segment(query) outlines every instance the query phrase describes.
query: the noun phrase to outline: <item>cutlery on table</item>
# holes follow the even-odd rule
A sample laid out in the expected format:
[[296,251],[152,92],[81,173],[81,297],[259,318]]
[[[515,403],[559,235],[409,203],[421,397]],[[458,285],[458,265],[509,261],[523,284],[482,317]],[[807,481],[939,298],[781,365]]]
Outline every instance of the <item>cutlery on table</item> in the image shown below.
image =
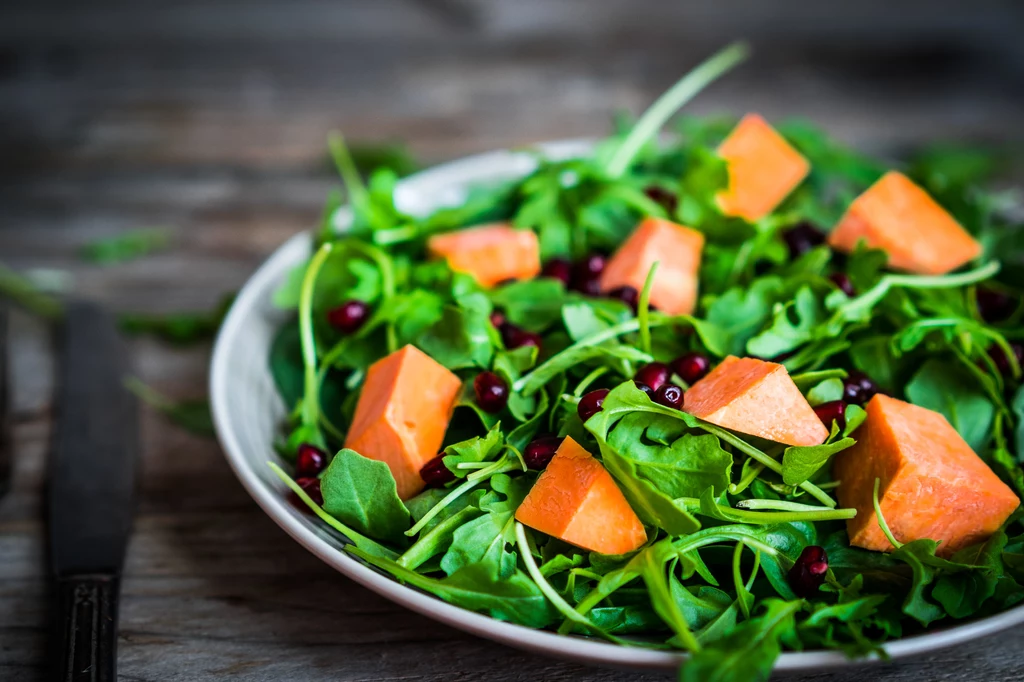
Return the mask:
[[119,337],[112,317],[95,304],[71,301],[67,305],[60,333],[55,435],[49,474],[49,541],[56,599],[55,646],[57,678],[65,682],[113,682],[116,678],[117,610],[120,578],[135,505],[136,465],[139,448],[137,401],[122,385],[128,372],[127,349]]

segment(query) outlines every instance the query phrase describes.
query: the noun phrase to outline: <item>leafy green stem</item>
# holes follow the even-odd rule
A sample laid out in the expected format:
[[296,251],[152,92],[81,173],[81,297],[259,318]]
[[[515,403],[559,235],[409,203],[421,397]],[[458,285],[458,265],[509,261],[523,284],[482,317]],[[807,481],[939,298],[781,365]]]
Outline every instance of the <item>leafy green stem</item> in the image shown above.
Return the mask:
[[873,506],[877,521],[883,533],[896,550],[903,546],[902,543],[895,539],[885,519],[881,509],[879,499],[880,479],[876,477],[873,490]]
[[848,318],[854,317],[862,310],[869,309],[885,297],[892,288],[930,289],[941,288],[950,288],[969,285],[992,277],[1000,270],[1000,264],[997,260],[990,262],[973,270],[953,275],[927,276],[888,274],[884,276],[869,290],[846,303],[837,312]]
[[653,138],[668,120],[677,113],[679,109],[711,83],[745,59],[749,53],[749,48],[745,43],[737,42],[726,47],[693,69],[662,95],[640,118],[610,160],[606,168],[608,175],[618,177],[624,173],[642,147]]
[[313,256],[304,276],[300,294],[299,313],[300,334],[304,369],[304,394],[302,408],[302,421],[305,426],[317,429],[319,421],[319,381],[312,308],[316,280],[319,272],[334,247],[329,242],[323,244]]
[[361,178],[341,133],[333,130],[328,137],[328,144],[330,152],[338,171],[342,178],[349,196],[349,200],[357,211],[364,212],[369,202],[368,192]]
[[651,354],[651,337],[649,323],[649,311],[651,290],[654,282],[654,278],[659,265],[658,260],[651,265],[638,301],[637,319],[639,327],[639,337],[641,350],[647,354]]

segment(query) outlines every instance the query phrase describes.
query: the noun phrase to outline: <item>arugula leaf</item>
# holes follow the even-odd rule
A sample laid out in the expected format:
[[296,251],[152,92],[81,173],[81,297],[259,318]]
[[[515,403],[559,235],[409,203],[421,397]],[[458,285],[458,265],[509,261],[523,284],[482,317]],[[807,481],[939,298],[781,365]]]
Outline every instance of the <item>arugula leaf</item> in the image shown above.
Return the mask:
[[464,477],[471,472],[467,469],[459,469],[458,465],[464,463],[476,463],[490,461],[496,458],[501,451],[503,439],[499,421],[492,426],[484,437],[477,436],[461,442],[450,445],[444,449],[444,464],[454,474],[459,477]]
[[139,229],[125,232],[115,236],[93,241],[83,246],[80,253],[83,259],[96,264],[107,265],[131,261],[165,249],[170,245],[170,233],[164,229]]
[[125,381],[125,386],[142,401],[162,413],[173,423],[183,429],[195,435],[206,437],[214,437],[216,433],[208,399],[203,399],[176,401],[158,392],[135,377],[128,377]]
[[475,367],[485,368],[490,366],[494,350],[491,336],[489,319],[490,305],[482,296],[467,297],[468,306],[445,306],[441,319],[420,336],[418,345],[430,356],[449,369],[459,369]]
[[369,459],[350,449],[344,449],[337,453],[321,477],[321,489],[324,500],[323,508],[328,513],[354,529],[375,539],[396,543],[403,543],[405,539],[404,532],[410,525],[410,512],[398,497],[396,483],[387,465],[383,462]]
[[697,652],[683,666],[680,676],[682,682],[743,682],[769,679],[772,666],[781,652],[781,638],[795,629],[795,614],[801,609],[802,601],[785,601],[774,598],[762,600],[764,611],[759,615],[732,628],[729,634]]
[[788,485],[797,485],[809,479],[819,470],[836,454],[850,447],[855,443],[854,439],[849,437],[833,440],[839,429],[834,427],[832,437],[824,444],[813,446],[794,446],[788,447],[784,450],[782,464],[782,479]]

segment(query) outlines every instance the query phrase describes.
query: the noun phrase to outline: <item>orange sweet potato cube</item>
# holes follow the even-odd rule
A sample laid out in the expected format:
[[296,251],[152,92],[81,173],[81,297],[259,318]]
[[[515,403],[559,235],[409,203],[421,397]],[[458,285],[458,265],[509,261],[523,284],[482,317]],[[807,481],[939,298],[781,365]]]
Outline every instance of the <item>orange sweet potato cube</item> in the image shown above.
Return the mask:
[[415,347],[407,345],[373,364],[368,370],[344,446],[368,458],[386,462],[396,480],[398,493],[402,499],[408,499],[422,490],[425,484],[419,473],[424,464],[437,455],[444,438],[448,423],[461,390],[462,382],[457,376]]
[[523,524],[586,550],[609,555],[623,554],[637,549],[645,543],[647,538],[642,524],[609,474],[600,463],[570,437],[566,437],[554,456],[516,512],[515,518]]
[[718,195],[718,202],[724,214],[755,221],[769,214],[803,181],[810,169],[809,162],[759,115],[751,113],[743,118],[718,148],[718,155],[728,162],[729,187]]
[[933,275],[944,274],[956,269],[981,255],[981,245],[944,209],[921,188],[903,174],[895,171],[890,171],[854,200],[829,237],[828,242],[835,249],[851,253],[862,239],[868,247],[880,249],[888,253],[889,265],[893,268],[913,273]]
[[696,304],[698,288],[698,277],[704,240],[703,233],[663,219],[649,218],[643,220],[609,260],[599,282],[603,292],[627,285],[641,292],[651,267],[655,262],[659,262],[650,293],[650,303],[662,311],[672,315],[692,313]]
[[867,418],[854,434],[858,443],[837,455],[833,463],[833,476],[841,482],[836,493],[841,506],[857,508],[857,516],[847,521],[850,544],[872,550],[891,551],[893,547],[881,531],[873,508],[874,479],[880,479],[879,500],[882,514],[895,538],[902,543],[926,537],[941,542],[937,554],[948,556],[965,547],[987,539],[1019,505],[1018,498],[969,447],[943,415],[928,409],[878,394],[866,406]]
[[504,223],[495,223],[432,236],[428,240],[427,246],[429,254],[434,257],[445,258],[452,269],[472,275],[482,286],[490,287],[509,279],[523,280],[535,277],[541,270],[539,243],[535,233],[527,229],[518,229]]
[[735,431],[794,446],[809,446],[821,444],[827,439],[829,432],[792,380],[783,365],[754,358],[739,358],[730,356],[685,392],[683,410],[710,423]]

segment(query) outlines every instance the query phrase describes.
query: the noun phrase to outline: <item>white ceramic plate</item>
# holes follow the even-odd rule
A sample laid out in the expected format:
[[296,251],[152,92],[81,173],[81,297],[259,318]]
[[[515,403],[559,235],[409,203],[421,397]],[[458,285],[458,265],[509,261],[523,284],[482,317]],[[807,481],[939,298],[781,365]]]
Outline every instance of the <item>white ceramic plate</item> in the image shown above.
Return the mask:
[[[215,345],[211,373],[211,401],[216,428],[230,465],[249,493],[274,521],[308,550],[351,579],[389,599],[423,615],[459,629],[515,647],[585,663],[635,669],[667,669],[679,666],[681,654],[621,647],[598,640],[565,636],[506,623],[450,605],[432,596],[403,585],[343,552],[344,538],[314,518],[295,509],[286,499],[287,490],[266,464],[277,457],[272,446],[278,426],[288,411],[276,392],[267,362],[272,337],[287,316],[272,306],[271,296],[290,270],[310,257],[310,235],[297,235],[282,245],[243,287],[227,317]],[[536,164],[529,154],[499,150],[443,165],[403,180],[395,196],[401,210],[417,215],[461,202],[469,185],[509,180],[529,172]],[[891,643],[885,647],[892,658],[911,656],[987,635],[1024,621],[1024,605],[995,616]],[[813,671],[857,664],[836,651],[785,652],[777,662],[776,671]],[[565,141],[538,146],[551,159],[585,154],[591,145],[585,141]],[[343,227],[348,213],[339,212],[339,227]]]

